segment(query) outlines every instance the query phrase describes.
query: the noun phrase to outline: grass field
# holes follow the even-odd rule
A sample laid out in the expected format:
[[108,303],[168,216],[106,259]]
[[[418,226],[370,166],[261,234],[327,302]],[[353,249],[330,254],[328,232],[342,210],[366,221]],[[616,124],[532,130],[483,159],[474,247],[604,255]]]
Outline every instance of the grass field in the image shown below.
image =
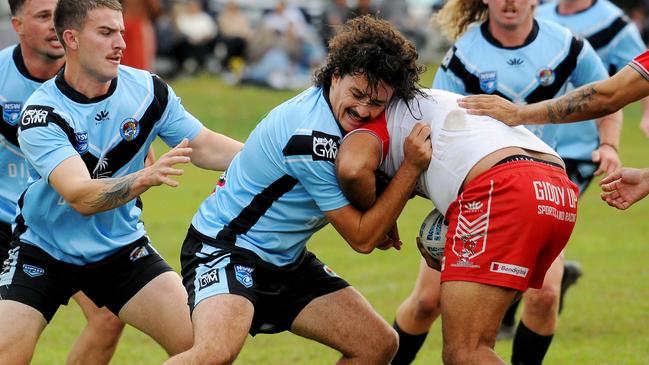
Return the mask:
[[[594,183],[581,199],[577,226],[567,250],[567,258],[581,261],[585,274],[569,294],[553,344],[546,358],[546,364],[631,365],[644,365],[649,363],[649,198],[625,212],[613,210],[599,200],[598,188]],[[338,273],[359,289],[390,323],[397,307],[410,291],[417,273],[419,255],[413,242],[421,221],[431,208],[430,202],[416,198],[409,204],[399,220],[401,236],[408,243],[401,252],[376,252],[369,255],[357,254],[328,226],[310,241],[309,248]],[[174,90],[182,97],[185,107],[212,129],[243,140],[267,111],[293,94],[248,87],[238,88],[225,85],[215,78],[203,78],[173,82]],[[145,207],[143,217],[148,231],[159,251],[175,268],[179,270],[179,249],[192,216],[200,203],[211,190],[219,174],[205,172],[192,167],[186,169],[179,188],[154,188],[143,196]],[[238,360],[237,364],[333,364],[338,357],[337,352],[285,332],[278,335],[261,335],[248,340]],[[86,322],[75,303],[71,302],[69,306],[61,308],[40,339],[33,364],[63,364],[68,350]],[[112,363],[126,365],[160,363],[167,357],[158,345],[135,329],[127,328]],[[639,130],[639,107],[635,105],[626,109],[621,154],[626,166],[649,166],[649,142]],[[441,334],[438,323],[432,330],[415,364],[441,364]],[[503,358],[509,359],[511,340],[498,343],[496,350]],[[430,71],[422,84],[430,86],[432,76]],[[160,143],[157,147],[158,155],[167,148]]]

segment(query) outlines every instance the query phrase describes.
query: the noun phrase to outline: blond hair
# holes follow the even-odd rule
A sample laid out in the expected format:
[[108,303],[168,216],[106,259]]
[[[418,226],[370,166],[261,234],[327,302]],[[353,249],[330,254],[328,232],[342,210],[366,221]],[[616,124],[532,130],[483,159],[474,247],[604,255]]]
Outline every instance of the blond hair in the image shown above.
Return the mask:
[[473,22],[485,22],[488,18],[488,6],[480,0],[448,0],[435,17],[435,21],[440,27],[443,34],[453,41],[457,40],[467,29]]

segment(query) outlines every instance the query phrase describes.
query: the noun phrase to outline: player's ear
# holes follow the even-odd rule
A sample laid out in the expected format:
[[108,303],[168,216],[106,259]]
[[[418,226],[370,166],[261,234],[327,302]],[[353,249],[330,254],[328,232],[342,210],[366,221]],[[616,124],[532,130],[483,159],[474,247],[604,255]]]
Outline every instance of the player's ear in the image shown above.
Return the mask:
[[16,16],[12,16],[11,19],[11,23],[14,30],[18,35],[22,35],[23,33],[23,22],[20,18]]
[[78,43],[77,32],[71,29],[66,29],[62,34],[62,41],[66,48],[74,50],[77,50],[79,45]]

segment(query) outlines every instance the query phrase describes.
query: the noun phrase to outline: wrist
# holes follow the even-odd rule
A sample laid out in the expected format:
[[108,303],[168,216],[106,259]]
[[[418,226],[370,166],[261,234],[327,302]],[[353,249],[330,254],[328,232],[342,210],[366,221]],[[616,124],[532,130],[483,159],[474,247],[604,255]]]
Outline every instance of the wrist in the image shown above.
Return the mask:
[[608,146],[606,147],[613,149],[617,154],[618,152],[618,146],[615,144],[608,142],[600,142],[599,146],[600,150],[603,146]]

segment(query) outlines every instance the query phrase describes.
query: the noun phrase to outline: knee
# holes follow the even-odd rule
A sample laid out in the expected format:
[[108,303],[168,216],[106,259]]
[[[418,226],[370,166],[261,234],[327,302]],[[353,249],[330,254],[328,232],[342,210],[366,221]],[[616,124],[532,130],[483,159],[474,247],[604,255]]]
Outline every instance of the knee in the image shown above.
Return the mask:
[[416,309],[415,314],[418,320],[426,320],[435,319],[439,315],[440,311],[440,305],[439,296],[423,295],[416,298]]
[[525,298],[527,309],[531,314],[544,315],[557,312],[560,294],[559,288],[555,288],[552,286],[545,286],[540,289],[535,291]]
[[395,355],[398,349],[398,345],[399,341],[397,332],[385,322],[385,325],[378,328],[375,327],[372,331],[372,335],[363,346],[356,346],[352,349],[352,353],[343,354],[344,357],[358,359],[359,363],[378,364],[389,364]]
[[103,308],[97,312],[87,318],[88,320],[88,326],[93,328],[103,335],[101,337],[119,337],[122,332],[125,325],[118,317],[108,310]]
[[445,343],[443,347],[442,355],[443,363],[446,365],[457,365],[468,364],[471,356],[469,350],[461,346],[450,344]]
[[234,363],[239,353],[234,351],[229,351],[220,347],[217,352],[217,350],[200,346],[193,346],[188,352],[189,357],[193,361],[188,361],[188,363],[196,364],[211,365],[228,365]]

